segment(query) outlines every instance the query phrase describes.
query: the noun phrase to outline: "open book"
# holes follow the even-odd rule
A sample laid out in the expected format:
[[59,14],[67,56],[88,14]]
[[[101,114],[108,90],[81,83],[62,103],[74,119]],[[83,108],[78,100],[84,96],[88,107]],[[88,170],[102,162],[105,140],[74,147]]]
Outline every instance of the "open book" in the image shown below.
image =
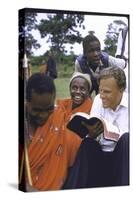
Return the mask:
[[[87,135],[93,138],[95,138],[101,134],[103,134],[103,137],[108,140],[112,140],[117,142],[119,140],[119,136],[120,137],[118,128],[111,123],[106,120],[107,119],[102,119],[95,116],[91,116],[88,114],[82,112],[78,112],[72,116],[70,120],[67,125],[67,128],[74,132],[75,132],[82,138],[86,137]],[[91,133],[90,132],[89,134],[89,130],[87,126],[92,127],[92,129],[93,129],[97,123],[101,126],[98,127],[103,127],[93,132],[94,131],[90,131]]]

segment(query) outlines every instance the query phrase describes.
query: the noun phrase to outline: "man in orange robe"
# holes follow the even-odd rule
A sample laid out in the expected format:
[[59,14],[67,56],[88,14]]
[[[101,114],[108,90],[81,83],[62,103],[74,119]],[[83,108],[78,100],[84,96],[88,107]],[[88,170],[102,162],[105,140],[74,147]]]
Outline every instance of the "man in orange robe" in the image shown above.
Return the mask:
[[73,133],[68,131],[65,127],[65,113],[57,105],[56,109],[54,106],[56,93],[54,84],[52,79],[48,76],[38,73],[33,75],[32,75],[28,81],[27,88],[27,107],[27,113],[28,129],[27,134],[28,136],[26,141],[28,145],[29,169],[32,183],[27,191],[41,190],[39,191],[54,190],[60,190],[66,178],[68,169],[73,163],[78,149],[81,142],[81,140],[77,135]]

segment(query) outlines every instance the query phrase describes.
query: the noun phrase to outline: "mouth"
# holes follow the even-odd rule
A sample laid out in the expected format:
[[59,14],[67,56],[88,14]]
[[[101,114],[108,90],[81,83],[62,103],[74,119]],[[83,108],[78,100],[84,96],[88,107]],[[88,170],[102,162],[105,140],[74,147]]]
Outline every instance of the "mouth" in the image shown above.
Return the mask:
[[82,97],[81,96],[77,96],[77,95],[73,97],[73,101],[78,104],[82,102]]
[[102,102],[103,106],[107,106],[108,104],[109,103],[105,100],[102,100]]
[[95,58],[97,59],[93,59],[93,62],[96,63],[100,63],[100,58]]

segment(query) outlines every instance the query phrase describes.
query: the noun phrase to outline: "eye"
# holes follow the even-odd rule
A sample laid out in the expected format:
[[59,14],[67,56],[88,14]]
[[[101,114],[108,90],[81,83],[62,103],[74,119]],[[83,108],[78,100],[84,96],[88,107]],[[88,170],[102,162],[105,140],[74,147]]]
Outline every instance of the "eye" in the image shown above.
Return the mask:
[[72,89],[73,90],[77,90],[77,87],[76,86],[72,86],[71,90]]
[[81,88],[82,93],[83,92],[87,90],[85,88]]

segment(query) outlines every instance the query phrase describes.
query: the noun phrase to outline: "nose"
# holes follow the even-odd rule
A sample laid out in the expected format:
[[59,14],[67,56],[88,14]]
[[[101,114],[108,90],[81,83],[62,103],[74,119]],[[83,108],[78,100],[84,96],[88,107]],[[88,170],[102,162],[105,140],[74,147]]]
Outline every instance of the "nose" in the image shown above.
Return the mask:
[[106,99],[106,95],[104,93],[100,93],[100,97],[103,101],[104,100]]
[[99,56],[99,52],[95,50],[93,53],[94,56]]
[[80,88],[77,88],[76,91],[76,93],[81,93],[81,92]]
[[105,98],[105,96],[104,92],[100,90],[99,93],[100,93],[100,97],[101,99]]

